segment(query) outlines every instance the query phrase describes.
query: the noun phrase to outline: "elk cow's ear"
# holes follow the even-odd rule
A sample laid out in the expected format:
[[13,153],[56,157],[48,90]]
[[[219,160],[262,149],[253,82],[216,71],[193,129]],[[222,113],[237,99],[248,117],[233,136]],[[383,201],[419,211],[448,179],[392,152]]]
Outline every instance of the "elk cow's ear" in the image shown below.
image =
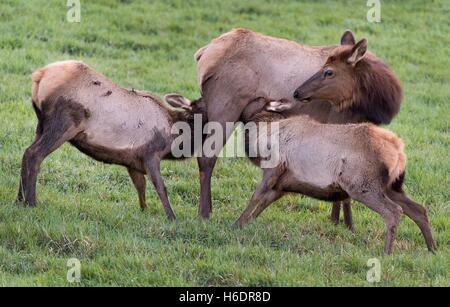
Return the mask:
[[274,101],[272,101],[267,104],[265,108],[266,110],[274,112],[283,112],[283,111],[291,109],[294,105],[294,103],[290,101],[286,100],[282,99],[284,100]]
[[364,38],[354,45],[351,51],[350,57],[348,58],[347,62],[353,66],[357,63],[362,59],[363,59],[367,51],[368,41]]
[[192,109],[192,101],[187,98],[178,94],[167,94],[169,95],[165,95],[164,100],[171,106],[175,108],[181,108],[187,111],[191,111]]
[[351,46],[355,45],[355,38],[353,34],[350,30],[346,30],[342,36],[341,41],[341,45],[351,45]]

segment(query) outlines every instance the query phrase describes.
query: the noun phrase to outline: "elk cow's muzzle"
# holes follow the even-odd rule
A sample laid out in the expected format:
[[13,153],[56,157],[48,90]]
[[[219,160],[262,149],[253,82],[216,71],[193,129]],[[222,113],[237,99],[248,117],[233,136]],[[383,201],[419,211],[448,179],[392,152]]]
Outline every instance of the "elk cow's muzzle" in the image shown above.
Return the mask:
[[304,95],[306,94],[298,89],[294,92],[294,99],[301,102],[309,102],[311,99],[311,97],[306,95]]
[[306,103],[311,101],[312,100],[312,96],[317,88],[317,82],[320,81],[321,77],[321,71],[319,71],[307,80],[295,90],[294,95],[294,99],[301,102]]

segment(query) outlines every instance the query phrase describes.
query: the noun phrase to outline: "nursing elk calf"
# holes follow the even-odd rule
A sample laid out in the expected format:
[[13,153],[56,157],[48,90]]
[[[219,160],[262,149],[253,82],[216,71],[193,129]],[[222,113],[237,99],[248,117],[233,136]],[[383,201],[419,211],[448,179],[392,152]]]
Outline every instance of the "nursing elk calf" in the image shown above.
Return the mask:
[[175,219],[160,171],[160,161],[165,158],[171,159],[171,145],[174,137],[171,133],[171,127],[173,123],[181,121],[193,124],[194,113],[204,114],[200,104],[191,106],[188,101],[171,99],[169,94],[165,100],[175,108],[183,108],[185,113],[171,109],[153,94],[121,88],[105,77],[81,62],[73,61],[53,63],[36,71],[32,77],[33,82],[32,101],[38,120],[35,139],[32,145],[26,149],[23,157],[19,190],[17,200],[32,206],[36,206],[36,184],[39,168],[44,159],[64,143],[69,142],[82,152],[99,161],[125,166],[138,193],[140,208],[145,209],[146,205],[145,194],[146,184],[145,173],[149,176],[160,198],[169,219]]

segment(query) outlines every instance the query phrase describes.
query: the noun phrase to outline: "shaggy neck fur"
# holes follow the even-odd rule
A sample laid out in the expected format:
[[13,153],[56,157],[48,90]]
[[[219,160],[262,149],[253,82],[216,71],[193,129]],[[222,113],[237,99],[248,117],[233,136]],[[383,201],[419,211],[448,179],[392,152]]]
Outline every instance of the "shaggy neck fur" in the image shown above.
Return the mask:
[[356,90],[353,98],[353,102],[349,108],[353,112],[366,114],[367,120],[375,124],[389,124],[394,117],[398,114],[403,97],[402,88],[400,82],[386,64],[372,56],[367,55],[365,59],[361,60],[355,67]]

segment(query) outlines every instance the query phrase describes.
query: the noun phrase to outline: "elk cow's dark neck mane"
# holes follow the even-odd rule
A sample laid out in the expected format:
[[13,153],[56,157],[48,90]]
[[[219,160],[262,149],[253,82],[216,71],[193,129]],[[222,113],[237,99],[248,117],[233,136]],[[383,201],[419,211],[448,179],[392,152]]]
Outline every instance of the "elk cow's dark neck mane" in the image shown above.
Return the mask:
[[389,124],[394,117],[398,114],[403,96],[402,87],[399,80],[385,63],[371,55],[368,55],[358,63],[355,68],[355,72],[356,90],[353,99],[353,103],[350,110],[356,113],[362,113],[366,116],[367,120],[375,124]]

